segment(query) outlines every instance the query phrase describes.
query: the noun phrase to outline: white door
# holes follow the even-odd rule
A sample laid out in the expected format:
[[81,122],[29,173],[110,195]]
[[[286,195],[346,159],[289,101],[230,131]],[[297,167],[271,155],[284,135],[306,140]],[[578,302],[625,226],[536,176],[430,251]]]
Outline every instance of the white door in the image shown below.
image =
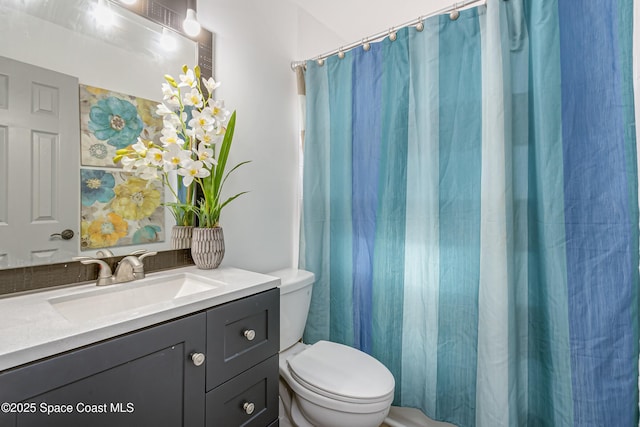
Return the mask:
[[[79,99],[77,78],[9,59],[0,56],[0,267],[12,267],[68,260],[79,251]],[[56,234],[65,230],[73,230],[74,236],[67,240]]]

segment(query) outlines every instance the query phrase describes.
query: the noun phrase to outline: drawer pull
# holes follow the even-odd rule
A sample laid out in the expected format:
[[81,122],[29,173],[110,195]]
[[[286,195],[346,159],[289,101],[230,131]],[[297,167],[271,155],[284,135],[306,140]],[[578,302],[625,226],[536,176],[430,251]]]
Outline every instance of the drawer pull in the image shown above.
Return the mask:
[[251,415],[254,411],[255,410],[255,406],[254,403],[246,402],[243,405],[243,409],[247,415]]
[[255,331],[251,329],[246,329],[248,330],[244,330],[243,334],[246,339],[250,341],[252,341],[255,337]]
[[200,366],[204,363],[205,359],[205,355],[202,353],[192,353],[190,356],[192,361],[195,366]]

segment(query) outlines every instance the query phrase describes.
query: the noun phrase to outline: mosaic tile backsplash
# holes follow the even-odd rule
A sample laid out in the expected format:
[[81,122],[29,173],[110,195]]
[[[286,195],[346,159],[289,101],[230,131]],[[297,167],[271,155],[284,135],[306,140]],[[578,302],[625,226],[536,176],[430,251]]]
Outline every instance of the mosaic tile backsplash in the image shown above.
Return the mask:
[[[63,263],[42,265],[0,270],[0,297],[19,292],[42,290],[46,288],[97,280],[99,268],[97,264],[84,265],[79,262],[67,262]],[[145,272],[151,272],[165,270],[186,266],[194,264],[189,249],[180,249],[160,252],[154,256],[144,258]],[[120,256],[104,259],[114,270],[116,265],[124,257]]]

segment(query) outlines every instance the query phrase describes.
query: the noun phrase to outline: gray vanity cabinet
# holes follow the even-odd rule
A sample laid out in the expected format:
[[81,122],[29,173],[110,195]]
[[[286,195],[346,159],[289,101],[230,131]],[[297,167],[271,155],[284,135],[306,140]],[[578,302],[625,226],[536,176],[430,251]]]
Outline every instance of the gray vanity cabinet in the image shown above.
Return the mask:
[[96,344],[0,374],[0,402],[18,403],[6,413],[4,408],[0,417],[0,426],[18,426],[22,427],[115,426],[132,427],[147,426],[202,426],[204,422],[204,365],[196,367],[190,359],[190,353],[205,351],[205,314],[201,313]]
[[[0,412],[0,427],[114,426],[219,427],[247,426],[262,427],[277,425],[278,405],[279,289],[265,292],[177,319],[0,373],[0,403],[7,402],[13,407],[3,406]],[[238,341],[239,346],[228,346],[236,340],[234,330],[246,342]],[[243,334],[246,329],[256,333],[248,333],[250,340]]]

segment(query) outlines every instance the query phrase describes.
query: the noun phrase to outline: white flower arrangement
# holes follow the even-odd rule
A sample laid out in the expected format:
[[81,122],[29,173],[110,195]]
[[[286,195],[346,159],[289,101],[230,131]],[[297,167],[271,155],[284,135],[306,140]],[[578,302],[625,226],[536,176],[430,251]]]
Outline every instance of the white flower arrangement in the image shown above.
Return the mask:
[[[213,99],[213,92],[221,84],[212,78],[206,79],[201,77],[198,65],[193,70],[184,65],[178,83],[171,75],[165,75],[166,83],[162,83],[163,102],[157,106],[156,113],[163,117],[163,127],[159,144],[138,137],[137,143],[115,152],[114,163],[121,162],[125,171],[129,171],[146,180],[163,180],[176,198],[176,203],[165,203],[170,207],[178,225],[193,225],[194,215],[198,218],[198,226],[207,228],[219,226],[220,213],[227,204],[246,192],[239,193],[222,201],[221,194],[222,188],[229,174],[249,161],[241,162],[225,173],[225,169],[234,133],[236,112],[231,113],[224,106],[224,101]],[[178,177],[178,186],[183,185],[187,190],[184,200],[180,200],[170,181],[169,176],[174,170]],[[201,191],[196,195],[196,185]]]

